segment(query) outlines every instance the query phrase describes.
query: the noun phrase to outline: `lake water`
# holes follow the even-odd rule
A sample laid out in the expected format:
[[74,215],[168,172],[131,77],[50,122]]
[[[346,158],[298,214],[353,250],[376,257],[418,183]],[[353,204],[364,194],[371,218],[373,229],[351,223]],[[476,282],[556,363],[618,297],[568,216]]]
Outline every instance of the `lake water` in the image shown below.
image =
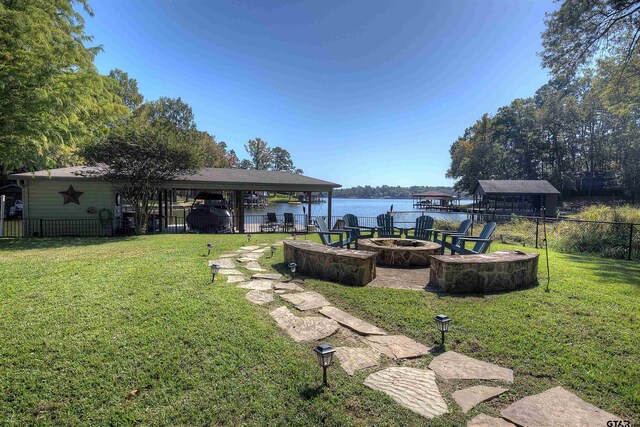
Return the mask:
[[[398,225],[415,224],[415,219],[424,213],[437,219],[447,219],[457,221],[461,221],[467,218],[466,214],[462,213],[420,211],[413,208],[413,201],[410,199],[352,199],[334,198],[332,202],[332,216],[334,220],[348,213],[361,217],[375,218],[378,214],[387,213],[393,204],[394,218],[394,223]],[[308,205],[293,205],[285,203],[272,204],[268,207],[260,208],[245,208],[245,215],[263,215],[269,212],[274,212],[280,217],[283,213],[288,212],[298,215],[303,215],[303,209]],[[312,204],[312,216],[327,216],[327,204],[325,198],[325,203],[316,203]],[[470,203],[471,201],[462,200],[461,203]]]

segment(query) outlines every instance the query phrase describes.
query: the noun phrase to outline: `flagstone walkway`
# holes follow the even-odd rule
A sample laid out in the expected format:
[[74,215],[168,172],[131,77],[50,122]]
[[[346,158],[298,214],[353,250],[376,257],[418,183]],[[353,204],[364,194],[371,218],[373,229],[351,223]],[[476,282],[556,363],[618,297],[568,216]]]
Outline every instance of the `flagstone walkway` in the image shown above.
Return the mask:
[[[297,342],[315,342],[336,334],[355,335],[354,344],[363,346],[341,346],[336,348],[335,358],[348,375],[353,376],[356,371],[375,368],[385,362],[386,367],[368,375],[363,382],[367,387],[385,393],[400,405],[429,419],[449,413],[449,407],[438,386],[438,381],[492,381],[500,383],[514,383],[513,370],[450,351],[441,354],[431,360],[427,369],[400,366],[404,360],[429,356],[431,348],[403,335],[389,335],[382,329],[335,307],[321,293],[305,290],[299,281],[283,281],[283,275],[268,272],[258,262],[259,258],[271,248],[266,244],[241,246],[239,251],[222,254],[214,262],[221,266],[219,273],[225,276],[227,283],[237,283],[237,287],[248,291],[245,297],[250,302],[271,307],[269,313],[279,327]],[[556,387],[539,394],[523,398],[502,409],[499,418],[477,413],[468,423],[467,427],[499,426],[533,426],[606,425],[606,421],[619,421],[619,418],[588,403],[561,387]],[[428,277],[428,269],[400,269],[378,268],[377,278],[367,286],[401,289],[424,290]],[[455,402],[465,414],[481,403],[508,392],[508,388],[484,385],[461,386],[450,394],[450,401]],[[286,302],[293,305],[302,315],[297,315],[284,304],[273,309],[273,304]],[[253,272],[245,275],[239,268]],[[279,248],[283,243],[279,241],[274,244]]]

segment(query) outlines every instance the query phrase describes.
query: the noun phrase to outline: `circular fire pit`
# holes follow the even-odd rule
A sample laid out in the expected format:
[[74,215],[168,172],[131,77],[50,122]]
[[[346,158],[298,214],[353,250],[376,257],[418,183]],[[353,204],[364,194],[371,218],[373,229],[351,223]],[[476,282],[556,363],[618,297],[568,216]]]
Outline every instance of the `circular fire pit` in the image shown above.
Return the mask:
[[364,239],[358,241],[358,249],[363,251],[376,252],[377,256],[376,261],[377,265],[381,265],[399,267],[413,267],[415,266],[430,267],[430,255],[440,255],[441,245],[430,241],[426,241],[409,239],[385,238],[374,238],[372,239]]

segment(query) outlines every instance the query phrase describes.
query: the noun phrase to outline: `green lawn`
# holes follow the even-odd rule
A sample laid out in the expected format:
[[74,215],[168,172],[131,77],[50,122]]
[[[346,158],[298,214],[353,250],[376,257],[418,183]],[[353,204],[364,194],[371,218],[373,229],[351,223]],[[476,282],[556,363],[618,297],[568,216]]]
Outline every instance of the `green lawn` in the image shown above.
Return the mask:
[[[0,425],[206,425],[210,424],[335,425],[463,425],[478,412],[493,414],[509,402],[560,384],[584,399],[635,424],[640,423],[640,267],[639,263],[551,253],[552,282],[549,294],[540,286],[518,292],[481,296],[442,296],[431,293],[368,288],[354,288],[308,279],[304,288],[321,292],[337,306],[393,332],[403,333],[430,346],[438,341],[432,316],[442,312],[454,318],[446,348],[515,369],[515,382],[508,393],[463,415],[449,397],[459,383],[439,381],[452,413],[430,422],[361,385],[369,370],[349,377],[338,366],[330,370],[331,389],[319,391],[320,373],[310,343],[294,343],[277,328],[267,312],[281,301],[262,308],[244,300],[245,291],[219,278],[212,286],[206,262],[206,242],[216,242],[216,253],[234,250],[247,242],[244,236],[159,235],[130,238],[84,239],[0,239]],[[261,264],[283,272],[281,249],[274,258],[262,257]],[[255,235],[250,243],[275,241],[284,235]],[[347,334],[329,338],[333,346],[351,341]],[[432,358],[428,357],[404,365],[425,367]]]

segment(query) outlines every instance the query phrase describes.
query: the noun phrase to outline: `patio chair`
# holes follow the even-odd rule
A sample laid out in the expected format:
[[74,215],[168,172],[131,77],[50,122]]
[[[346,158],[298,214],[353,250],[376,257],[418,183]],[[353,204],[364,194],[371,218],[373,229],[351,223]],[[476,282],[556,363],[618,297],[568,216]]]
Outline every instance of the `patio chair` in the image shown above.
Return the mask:
[[284,219],[283,230],[286,232],[294,232],[295,230],[295,221],[293,213],[284,213]]
[[358,219],[355,215],[351,214],[347,214],[343,216],[344,226],[345,229],[351,231],[351,238],[357,241],[358,239],[365,238],[373,238],[375,234],[376,227],[361,226],[358,223]]
[[[416,219],[416,224],[414,228],[407,229],[405,234],[406,238],[421,240],[431,240],[433,231],[434,217],[422,215]],[[409,237],[409,231],[413,231],[413,235]]]
[[[456,253],[461,254],[481,254],[487,252],[493,240],[490,238],[496,227],[496,222],[488,222],[483,228],[479,236],[480,237],[463,236],[457,237],[457,244],[452,244],[450,248],[452,256]],[[465,242],[476,242],[472,249],[465,248]]]
[[376,229],[379,237],[402,238],[402,230],[401,230],[393,225],[394,220],[392,215],[388,214],[381,214],[377,216],[377,222],[378,226]]
[[[433,240],[436,243],[438,243],[442,245],[441,254],[444,254],[446,248],[450,248],[451,245],[457,243],[457,239],[461,236],[466,236],[473,222],[469,219],[466,219],[461,222],[457,230],[432,230]],[[451,237],[451,243],[447,242],[447,237]]]
[[283,227],[283,223],[278,221],[276,213],[272,212],[267,212],[264,222],[260,227],[261,232],[266,230],[274,232]]
[[[317,232],[323,244],[327,246],[334,247],[345,247],[349,248],[352,242],[349,236],[350,232],[346,230],[329,230],[326,221],[324,217],[316,217],[315,221],[317,228]],[[339,236],[339,240],[335,241],[332,240],[332,236]]]

